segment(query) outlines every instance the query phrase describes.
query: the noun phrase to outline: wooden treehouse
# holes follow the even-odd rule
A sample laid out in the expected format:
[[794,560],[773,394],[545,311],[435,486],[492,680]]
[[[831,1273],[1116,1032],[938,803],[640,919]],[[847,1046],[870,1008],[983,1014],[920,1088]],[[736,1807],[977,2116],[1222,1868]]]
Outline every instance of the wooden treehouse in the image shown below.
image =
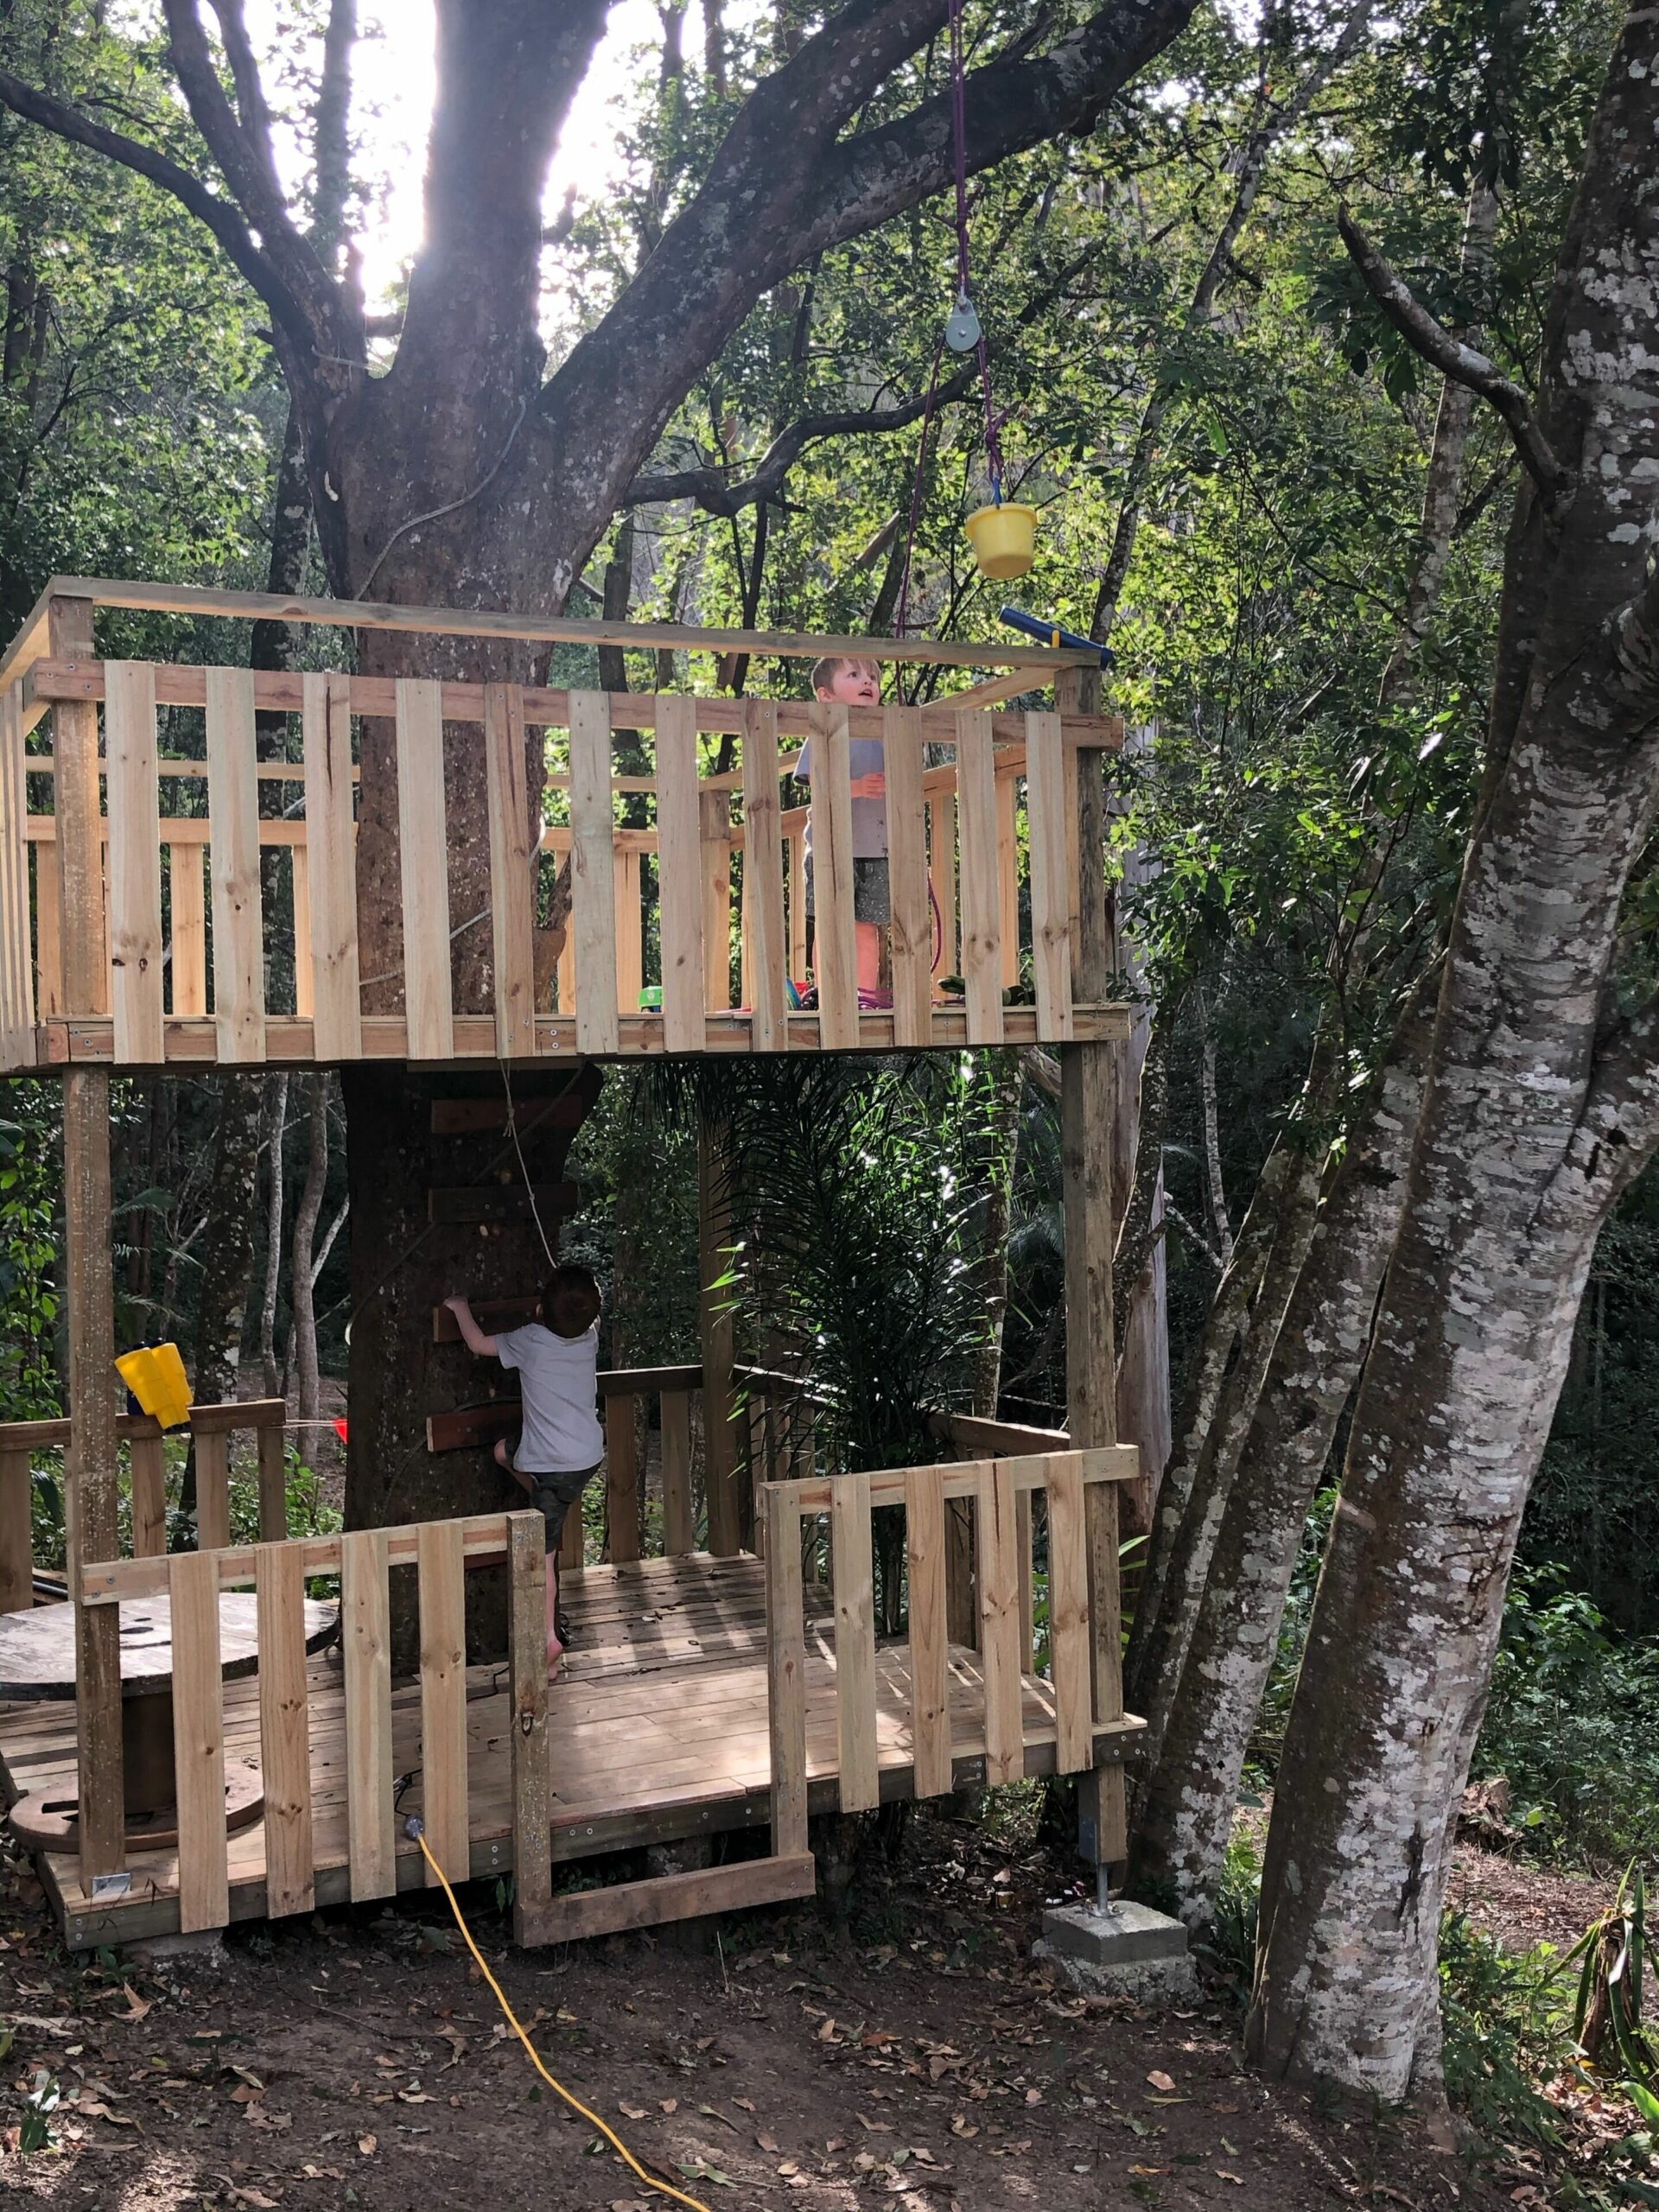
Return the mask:
[[[1027,646],[853,640],[554,620],[57,578],[0,665],[0,1068],[63,1084],[69,1417],[0,1425],[0,1784],[74,1946],[384,1897],[429,1878],[411,1817],[451,1877],[513,1874],[518,1937],[542,1943],[810,1893],[808,1815],[1052,1772],[1077,1774],[1088,1855],[1122,1855],[1122,1765],[1141,1724],[1122,1707],[1116,1491],[1136,1465],[1114,1435],[1109,1127],[1126,1009],[1114,1003],[1102,754],[1121,741],[1083,657]],[[884,1472],[819,1471],[804,1384],[736,1360],[708,1234],[700,1357],[677,1367],[604,1373],[606,1556],[588,1559],[576,1510],[560,1544],[573,1647],[550,1689],[543,1657],[543,1521],[515,1511],[302,1538],[286,1528],[281,1401],[193,1408],[199,1549],[167,1554],[161,1430],[124,1413],[113,1362],[108,1086],[111,1070],[386,1060],[463,1077],[657,1053],[905,1050],[1040,1043],[1059,1056],[1067,1233],[1069,1427],[1046,1432],[939,1414],[938,1463]],[[924,668],[1007,671],[927,704],[857,709],[656,690],[647,694],[100,658],[98,610],[287,621],[429,638],[485,637],[524,651],[605,645],[780,658],[796,681],[827,651]],[[860,1005],[854,931],[849,739],[882,741],[891,862],[890,1005]],[[356,853],[365,728],[388,740],[402,930],[360,950]],[[720,1840],[713,1865],[563,1891],[562,1863],[702,1837]],[[60,1448],[67,1594],[44,1592],[30,1554],[30,1484]],[[481,789],[490,889],[486,912],[451,911],[453,813]],[[468,1580],[485,1566],[506,1572],[505,1656],[467,1663]],[[876,1619],[874,1515],[902,1511],[902,1605]],[[228,1473],[237,1432],[254,1439],[258,1541],[232,1542]],[[811,739],[815,884],[810,940],[795,760]],[[412,1576],[419,1666],[394,1678],[392,1622],[399,1577]],[[433,1416],[432,1449],[499,1433],[512,1408]],[[454,947],[472,926],[490,932],[489,991],[477,1009]],[[654,1409],[660,1473],[646,1516],[635,1408]],[[474,1091],[433,1108],[435,1129],[488,1116]],[[1006,702],[1052,687],[1052,704],[1015,712]]]

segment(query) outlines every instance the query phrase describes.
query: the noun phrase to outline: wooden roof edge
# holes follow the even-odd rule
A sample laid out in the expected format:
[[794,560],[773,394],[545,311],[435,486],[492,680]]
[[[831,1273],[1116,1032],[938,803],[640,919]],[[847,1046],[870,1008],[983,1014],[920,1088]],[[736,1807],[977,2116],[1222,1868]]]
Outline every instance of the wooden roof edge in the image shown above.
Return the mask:
[[202,586],[58,575],[50,579],[0,664],[0,690],[43,652],[48,602],[57,597],[90,600],[98,607],[283,620],[330,626],[511,639],[531,642],[675,648],[715,652],[739,651],[762,656],[807,658],[838,653],[902,664],[1048,671],[1097,665],[1097,654],[1037,645],[869,638],[698,627],[680,625],[522,616],[508,613],[272,594]]

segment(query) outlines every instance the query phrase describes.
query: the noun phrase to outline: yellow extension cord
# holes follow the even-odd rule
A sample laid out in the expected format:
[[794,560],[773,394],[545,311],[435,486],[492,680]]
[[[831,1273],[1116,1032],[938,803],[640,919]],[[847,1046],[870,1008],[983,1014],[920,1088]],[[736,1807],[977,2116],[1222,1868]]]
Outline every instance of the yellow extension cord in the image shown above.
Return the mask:
[[450,1884],[427,1843],[423,1828],[412,1820],[406,1826],[418,1841],[428,1863],[442,1888],[468,1948],[506,2018],[542,2078],[573,2110],[598,2130],[645,2186],[689,2208],[690,2212],[710,2212],[702,2202],[651,2176],[604,2120],[587,2107],[551,2074],[534,2047],[474,1940]]

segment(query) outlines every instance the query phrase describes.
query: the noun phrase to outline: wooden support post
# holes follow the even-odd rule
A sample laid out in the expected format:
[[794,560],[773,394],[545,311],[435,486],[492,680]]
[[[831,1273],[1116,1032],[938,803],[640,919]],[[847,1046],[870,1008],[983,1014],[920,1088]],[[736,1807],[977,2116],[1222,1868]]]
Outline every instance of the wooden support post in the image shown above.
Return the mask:
[[698,1135],[699,1263],[699,1334],[702,1375],[704,1443],[709,1549],[715,1556],[733,1557],[740,1547],[733,1396],[734,1325],[729,1290],[720,1282],[729,1268],[729,1223],[723,1190],[720,1131],[703,1126]]
[[804,1623],[798,1493],[795,1484],[772,1484],[762,1494],[766,1552],[768,1718],[771,1754],[772,1851],[780,1858],[807,1851],[808,1818]]
[[256,1431],[257,1459],[258,1518],[260,1540],[266,1542],[282,1541],[287,1536],[285,1432],[280,1425],[264,1425]]
[[[121,1869],[124,1860],[118,1608],[85,1608],[79,1604],[82,1566],[117,1555],[117,1421],[121,1402],[114,1357],[108,1075],[94,1070],[69,1069],[62,1077],[65,1156],[65,1280],[72,1433],[65,1454],[66,1558],[71,1595],[75,1603],[80,1880],[89,1891],[95,1875]],[[72,1017],[108,1012],[96,703],[62,703],[54,709],[54,753],[64,1011]],[[48,642],[54,657],[90,658],[94,652],[91,602],[54,598],[48,610]]]
[[[1068,1435],[1075,1449],[1116,1443],[1116,1357],[1112,1287],[1114,1229],[1109,1148],[1116,1102],[1116,1048],[1109,1044],[1062,1044],[1061,1142],[1066,1259]],[[1079,749],[1077,758],[1078,926],[1073,944],[1073,998],[1077,1003],[1099,1004],[1109,997],[1115,952],[1103,873],[1107,818],[1103,757],[1097,751]],[[1119,1620],[1116,1485],[1099,1482],[1086,1487],[1084,1514],[1091,1618],[1094,1713],[1097,1721],[1120,1718],[1122,1711]],[[1079,1825],[1100,1860],[1111,1864],[1127,1857],[1127,1810],[1122,1766],[1096,1766],[1079,1777]],[[1057,680],[1057,698],[1061,712],[1097,712],[1099,680],[1096,672],[1072,671]]]
[[537,1940],[537,1923],[550,1904],[550,1785],[545,1633],[545,1532],[540,1514],[518,1511],[508,1516],[510,1599],[510,1699],[512,1815],[514,1872],[514,1938],[520,1944]]
[[605,1402],[605,1442],[607,1542],[607,1556],[613,1565],[637,1561],[640,1556],[640,1489],[636,1398],[632,1392],[607,1394]]
[[31,1610],[33,1604],[30,1452],[26,1446],[0,1448],[0,1613]]

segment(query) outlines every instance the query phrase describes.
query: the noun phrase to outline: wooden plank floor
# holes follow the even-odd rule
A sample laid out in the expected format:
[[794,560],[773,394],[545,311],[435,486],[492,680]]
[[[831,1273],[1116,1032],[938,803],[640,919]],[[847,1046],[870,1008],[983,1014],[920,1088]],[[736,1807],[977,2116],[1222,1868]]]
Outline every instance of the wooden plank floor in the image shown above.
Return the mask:
[[[554,1859],[765,1822],[769,1781],[763,1567],[756,1559],[695,1556],[568,1574],[562,1591],[574,1642],[549,1704]],[[471,1868],[475,1878],[508,1871],[512,1861],[505,1663],[467,1670]],[[47,1854],[41,1867],[74,1945],[131,1939],[176,1927],[177,1861],[174,1852],[133,1853],[130,1896],[94,1905],[79,1886],[74,1859]],[[347,1897],[343,1680],[337,1651],[308,1662],[317,1902]],[[9,1802],[32,1789],[72,1790],[75,1742],[72,1704],[0,1705],[0,1780]],[[814,1811],[833,1807],[837,1745],[832,1624],[826,1592],[806,1588],[808,1777]],[[878,1752],[883,1796],[912,1794],[907,1646],[899,1643],[877,1649]],[[419,1682],[409,1682],[392,1694],[400,1887],[421,1887],[426,1874],[416,1845],[402,1835],[402,1815],[421,1810]],[[955,1647],[950,1662],[953,1737],[959,1778],[969,1778],[983,1752],[983,1694],[976,1654]],[[260,1822],[228,1839],[232,1918],[265,1917],[264,1827]],[[224,1685],[226,1757],[259,1758],[258,1683],[253,1677]],[[1028,1676],[1022,1686],[1027,1771],[1052,1770],[1055,1727],[1050,1685]],[[1120,1738],[1141,1726],[1133,1720],[1105,1733]]]

